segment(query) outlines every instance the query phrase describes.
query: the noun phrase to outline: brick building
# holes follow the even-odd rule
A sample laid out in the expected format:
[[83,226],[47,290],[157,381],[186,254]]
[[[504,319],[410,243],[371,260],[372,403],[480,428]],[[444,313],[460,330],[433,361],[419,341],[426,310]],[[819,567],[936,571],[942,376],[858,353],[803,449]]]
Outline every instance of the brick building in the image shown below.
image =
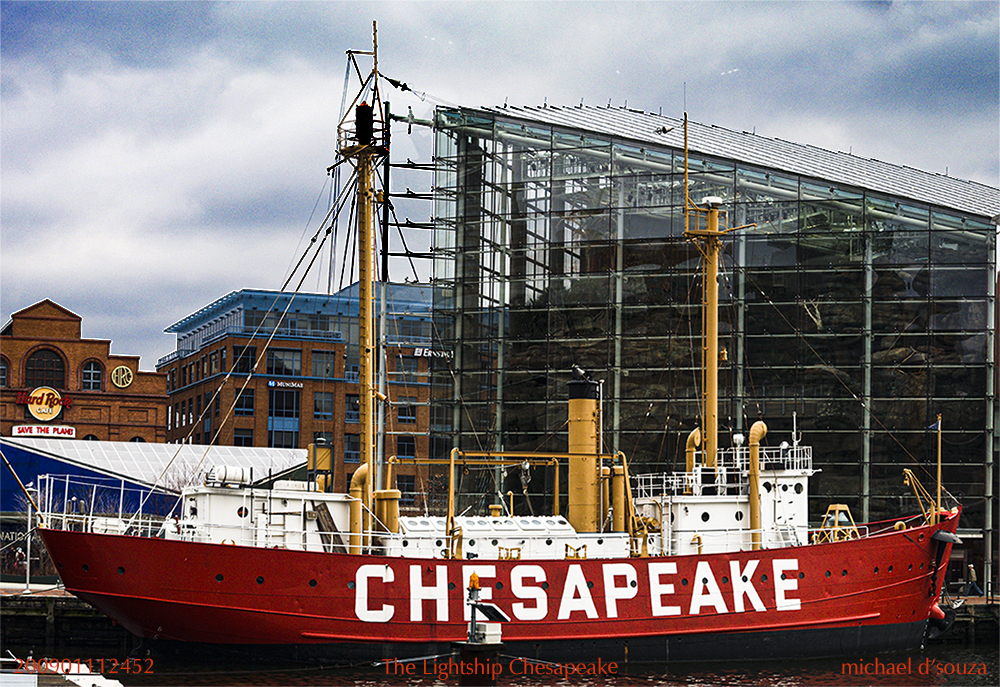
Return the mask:
[[0,332],[0,434],[7,436],[32,436],[90,440],[164,442],[166,438],[167,401],[166,376],[160,373],[139,371],[139,356],[111,354],[109,340],[82,338],[82,317],[47,299],[12,314],[9,321]]
[[[167,375],[169,399],[167,441],[187,443],[286,448],[304,448],[322,438],[333,448],[334,491],[345,491],[351,475],[360,464],[358,353],[358,292],[356,284],[332,295],[243,290],[224,296],[166,329],[177,336],[177,349],[157,362],[157,370]],[[386,418],[385,455],[406,458],[429,455],[429,364],[443,353],[431,349],[430,287],[393,283],[389,289],[387,336],[387,395],[391,403]],[[416,495],[428,491],[426,466],[418,471],[411,465],[399,465],[395,484],[403,493],[403,506],[423,506]]]

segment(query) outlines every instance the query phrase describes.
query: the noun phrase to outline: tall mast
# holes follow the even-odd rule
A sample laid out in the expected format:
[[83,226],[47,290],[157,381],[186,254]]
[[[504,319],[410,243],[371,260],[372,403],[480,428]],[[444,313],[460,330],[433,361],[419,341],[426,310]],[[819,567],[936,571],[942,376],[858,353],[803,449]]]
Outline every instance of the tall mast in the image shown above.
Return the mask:
[[[367,476],[362,497],[363,531],[366,537],[372,530],[372,493],[375,474],[374,456],[375,436],[374,413],[375,408],[374,355],[375,339],[373,310],[374,300],[374,212],[375,192],[373,179],[377,158],[388,153],[386,146],[378,142],[377,136],[382,135],[385,144],[386,121],[382,108],[378,86],[377,27],[373,21],[373,47],[371,52],[349,51],[348,55],[360,77],[362,71],[357,67],[356,55],[371,55],[373,67],[367,78],[363,79],[359,92],[338,128],[341,155],[355,164],[358,178],[357,205],[359,308],[359,355],[360,457]],[[353,127],[346,121],[352,108],[355,116]],[[373,103],[368,104],[366,97]]]
[[[702,202],[705,208],[695,205],[690,199],[688,192],[688,122],[686,112],[684,118],[684,168],[685,224],[684,236],[696,246],[702,256],[702,416],[704,440],[704,466],[715,468],[718,445],[718,381],[719,359],[718,326],[719,296],[718,275],[723,236],[731,231],[756,226],[751,224],[720,231],[719,225],[721,198],[713,196],[705,197]],[[702,214],[705,220],[703,229],[701,221]]]

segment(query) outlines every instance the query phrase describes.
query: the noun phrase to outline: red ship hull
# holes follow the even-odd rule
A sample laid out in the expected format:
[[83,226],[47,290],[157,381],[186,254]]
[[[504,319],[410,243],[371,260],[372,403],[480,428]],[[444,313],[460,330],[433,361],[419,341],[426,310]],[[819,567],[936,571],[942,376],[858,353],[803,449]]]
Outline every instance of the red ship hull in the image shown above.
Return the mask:
[[479,575],[484,596],[512,618],[503,625],[503,641],[511,652],[551,660],[589,655],[652,661],[828,656],[918,648],[939,593],[952,544],[932,537],[938,529],[955,533],[957,512],[938,525],[898,530],[888,528],[867,538],[829,544],[718,554],[621,559],[523,561],[415,559],[256,548],[41,529],[42,537],[68,591],[92,604],[138,636],[198,643],[246,645],[308,645],[343,658],[400,658],[417,655],[465,639],[468,623],[465,589],[472,571]]

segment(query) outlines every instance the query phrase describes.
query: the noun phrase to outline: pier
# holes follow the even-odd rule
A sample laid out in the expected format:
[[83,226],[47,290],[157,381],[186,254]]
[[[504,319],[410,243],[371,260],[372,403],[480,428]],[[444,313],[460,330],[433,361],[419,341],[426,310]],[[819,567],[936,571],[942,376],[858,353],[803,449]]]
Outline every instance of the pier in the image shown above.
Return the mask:
[[[941,637],[939,641],[952,642],[965,642],[971,644],[978,642],[989,641],[996,643],[1000,634],[1000,608],[995,597],[989,598],[982,596],[960,596],[951,601],[950,606],[955,610],[956,616],[955,623],[951,630]],[[942,608],[947,606],[942,602]]]
[[26,594],[24,584],[17,585],[6,583],[0,586],[0,646],[23,658],[31,652],[34,657],[85,658],[95,656],[111,656],[125,658],[141,641],[105,615],[88,604],[57,587],[32,585]]

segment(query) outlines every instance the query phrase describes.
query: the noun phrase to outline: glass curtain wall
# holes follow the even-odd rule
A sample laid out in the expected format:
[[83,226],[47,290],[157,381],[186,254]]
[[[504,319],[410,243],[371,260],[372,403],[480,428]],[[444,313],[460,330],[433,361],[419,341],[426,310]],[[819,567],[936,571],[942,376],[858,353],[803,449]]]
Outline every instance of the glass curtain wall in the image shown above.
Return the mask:
[[[567,383],[576,364],[603,382],[603,441],[606,452],[625,451],[635,472],[683,470],[685,437],[699,422],[701,328],[699,254],[684,238],[684,151],[643,147],[578,130],[565,130],[466,110],[438,110],[436,145],[435,328],[455,357],[435,366],[439,431],[462,449],[566,450]],[[827,502],[846,502],[861,519],[878,520],[910,508],[901,470],[909,466],[929,488],[933,483],[936,437],[929,428],[942,413],[947,489],[964,497],[967,521],[982,523],[986,455],[993,449],[988,399],[991,394],[993,278],[996,231],[985,220],[772,169],[760,169],[692,152],[688,164],[690,198],[721,197],[729,227],[755,223],[757,227],[728,234],[720,278],[720,346],[727,351],[720,372],[720,446],[761,418],[769,424],[768,442],[792,441],[793,427],[812,448],[818,473],[812,480],[812,519],[818,519]]]

